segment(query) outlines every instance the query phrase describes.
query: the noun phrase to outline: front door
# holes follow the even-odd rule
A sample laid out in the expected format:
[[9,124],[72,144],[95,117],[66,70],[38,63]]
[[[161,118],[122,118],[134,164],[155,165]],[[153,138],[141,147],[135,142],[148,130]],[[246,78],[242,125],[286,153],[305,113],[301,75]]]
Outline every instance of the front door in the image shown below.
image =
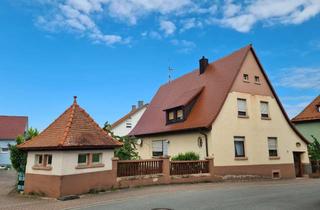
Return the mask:
[[302,168],[301,157],[301,153],[299,152],[293,152],[294,161],[295,171],[296,177],[302,177]]

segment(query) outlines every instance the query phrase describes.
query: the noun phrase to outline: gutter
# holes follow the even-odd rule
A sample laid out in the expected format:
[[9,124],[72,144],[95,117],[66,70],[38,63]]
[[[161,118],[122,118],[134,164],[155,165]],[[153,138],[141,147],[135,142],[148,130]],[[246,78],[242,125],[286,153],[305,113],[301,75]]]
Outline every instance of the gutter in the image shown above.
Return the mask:
[[209,155],[208,148],[208,138],[206,133],[202,131],[200,131],[200,134],[204,136],[205,138],[206,153],[206,157],[210,156]]

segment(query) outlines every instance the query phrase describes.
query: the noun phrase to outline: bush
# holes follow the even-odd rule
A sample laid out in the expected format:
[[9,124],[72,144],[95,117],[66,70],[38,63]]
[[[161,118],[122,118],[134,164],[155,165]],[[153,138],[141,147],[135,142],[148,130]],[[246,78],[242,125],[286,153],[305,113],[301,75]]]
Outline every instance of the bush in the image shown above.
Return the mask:
[[180,153],[177,155],[172,157],[172,160],[175,161],[183,161],[194,160],[198,160],[200,159],[199,154],[197,154],[194,152],[187,152],[185,153]]

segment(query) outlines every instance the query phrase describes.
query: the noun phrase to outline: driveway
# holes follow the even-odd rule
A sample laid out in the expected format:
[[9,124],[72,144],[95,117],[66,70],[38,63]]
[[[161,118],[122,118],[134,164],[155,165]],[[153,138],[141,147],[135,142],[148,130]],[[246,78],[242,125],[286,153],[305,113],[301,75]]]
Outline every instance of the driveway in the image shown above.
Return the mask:
[[180,209],[186,210],[187,209],[320,209],[320,179],[302,179],[271,181],[249,182],[245,182],[229,183],[231,182],[217,183],[186,184],[176,185],[167,185],[136,188],[113,191],[97,194],[89,194],[83,196],[79,199],[67,201],[58,201],[54,199],[45,199],[25,196],[14,194],[8,195],[15,182],[15,176],[14,172],[8,172],[0,171],[0,209],[21,209],[25,210],[30,209],[34,210],[69,209],[98,210],[106,209],[110,210],[117,209],[125,209],[150,210],[156,208],[169,208],[177,210]]

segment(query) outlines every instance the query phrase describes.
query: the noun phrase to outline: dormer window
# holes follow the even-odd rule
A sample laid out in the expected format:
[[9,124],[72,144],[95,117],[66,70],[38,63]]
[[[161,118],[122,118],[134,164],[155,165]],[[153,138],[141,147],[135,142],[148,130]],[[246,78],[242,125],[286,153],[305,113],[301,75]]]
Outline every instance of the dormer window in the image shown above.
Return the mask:
[[170,110],[167,111],[167,124],[173,123],[180,122],[184,120],[184,108],[182,107],[178,108],[177,108]]

